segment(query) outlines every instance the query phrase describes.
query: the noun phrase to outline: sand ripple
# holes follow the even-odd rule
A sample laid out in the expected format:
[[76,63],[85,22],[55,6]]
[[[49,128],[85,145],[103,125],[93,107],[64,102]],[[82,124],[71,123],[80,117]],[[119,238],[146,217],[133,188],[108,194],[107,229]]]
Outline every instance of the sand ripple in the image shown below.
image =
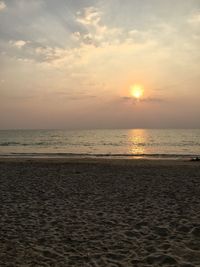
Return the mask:
[[43,161],[4,161],[0,162],[0,266],[19,267],[44,266],[61,267],[72,266],[91,267],[106,266],[110,267],[149,266],[176,266],[185,267],[200,266],[200,165],[195,163],[173,162],[162,162],[98,161],[84,161],[53,162]]

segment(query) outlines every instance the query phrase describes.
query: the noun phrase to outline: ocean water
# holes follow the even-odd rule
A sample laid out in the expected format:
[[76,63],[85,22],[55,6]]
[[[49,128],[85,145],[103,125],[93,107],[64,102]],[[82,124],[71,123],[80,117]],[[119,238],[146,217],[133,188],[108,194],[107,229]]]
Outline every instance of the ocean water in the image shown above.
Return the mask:
[[172,130],[161,130],[131,129],[129,130],[79,130],[75,131],[59,130],[4,130],[0,131],[0,156],[14,156],[49,157],[53,156],[58,157],[76,156],[107,157],[141,157],[170,158],[191,157],[200,155],[200,129]]

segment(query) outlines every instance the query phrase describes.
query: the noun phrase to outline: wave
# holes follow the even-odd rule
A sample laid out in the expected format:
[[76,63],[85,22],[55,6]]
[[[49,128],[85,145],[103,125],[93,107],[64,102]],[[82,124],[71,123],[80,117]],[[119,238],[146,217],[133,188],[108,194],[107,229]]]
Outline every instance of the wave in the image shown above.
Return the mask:
[[20,147],[27,146],[48,146],[53,144],[50,142],[41,142],[29,143],[13,142],[0,142],[0,146],[6,147],[13,146],[22,146]]
[[0,156],[1,158],[8,157],[14,157],[19,158],[17,157],[30,158],[144,158],[165,159],[175,159],[199,157],[199,155],[197,154],[147,154],[136,154],[116,153],[115,154],[109,153],[102,154],[88,153],[1,153]]
[[0,146],[17,146],[22,144],[18,142],[17,142],[2,142],[1,141]]
[[170,142],[172,143],[167,142],[157,143],[156,142],[152,143],[147,143],[149,142],[143,143],[134,143],[134,142],[129,144],[127,143],[118,143],[104,142],[100,143],[86,142],[75,143],[65,142],[45,141],[37,142],[27,142],[27,143],[8,141],[10,142],[0,142],[0,147],[18,146],[25,147],[36,147],[40,146],[42,147],[46,147],[61,146],[59,147],[68,146],[73,146],[77,147],[81,146],[86,147],[105,146],[108,147],[108,146],[112,147],[129,146],[148,147],[157,147],[155,146],[162,147],[184,147],[182,146],[189,147],[195,147],[200,145],[200,143],[198,142],[190,142],[176,143]]

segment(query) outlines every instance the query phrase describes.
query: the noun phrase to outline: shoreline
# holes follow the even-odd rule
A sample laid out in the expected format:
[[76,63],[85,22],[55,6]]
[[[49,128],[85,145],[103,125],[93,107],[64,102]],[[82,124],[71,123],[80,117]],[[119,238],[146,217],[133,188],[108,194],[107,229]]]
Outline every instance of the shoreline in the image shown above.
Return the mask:
[[12,162],[23,163],[31,163],[29,162],[36,163],[58,163],[56,164],[62,163],[60,164],[67,163],[83,163],[102,164],[106,163],[107,164],[126,164],[131,165],[138,164],[143,165],[141,164],[161,165],[163,164],[172,165],[170,164],[177,165],[185,164],[198,166],[198,162],[192,161],[191,158],[158,158],[130,157],[52,157],[27,157],[29,156],[18,157],[12,156],[14,157],[7,156],[9,157],[1,157],[0,155],[0,163]]
[[175,154],[143,154],[139,155],[133,154],[84,154],[62,153],[12,153],[10,154],[0,154],[0,159],[8,159],[12,158],[19,159],[59,159],[63,160],[64,159],[90,159],[99,160],[108,159],[113,160],[117,159],[124,160],[148,160],[152,161],[157,160],[177,161],[186,160],[190,161],[189,160],[200,157],[196,154],[187,154],[183,155]]

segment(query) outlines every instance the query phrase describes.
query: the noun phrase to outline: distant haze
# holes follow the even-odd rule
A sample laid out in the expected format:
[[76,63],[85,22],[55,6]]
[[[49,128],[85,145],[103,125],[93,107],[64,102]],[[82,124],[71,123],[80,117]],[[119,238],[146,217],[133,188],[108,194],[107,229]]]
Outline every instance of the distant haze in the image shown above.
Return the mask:
[[[0,129],[16,129],[23,128],[27,129],[58,128],[72,129],[93,128],[200,128],[200,51],[200,0],[178,0],[174,1],[148,0],[98,0],[28,0],[0,0]],[[141,84],[144,89],[144,95],[139,101],[130,96],[130,87],[135,84]]]

